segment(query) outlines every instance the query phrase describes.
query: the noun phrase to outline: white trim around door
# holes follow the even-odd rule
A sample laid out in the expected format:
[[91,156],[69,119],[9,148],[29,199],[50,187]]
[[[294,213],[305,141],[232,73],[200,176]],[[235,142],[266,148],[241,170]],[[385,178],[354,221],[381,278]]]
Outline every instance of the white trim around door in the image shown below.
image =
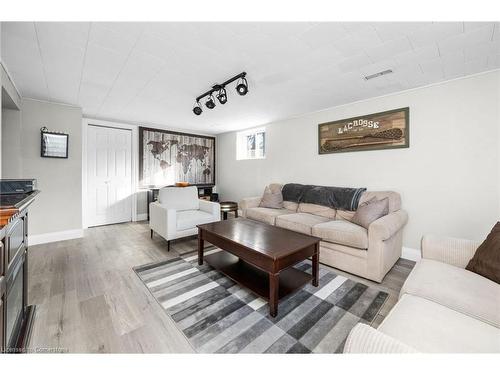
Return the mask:
[[131,131],[131,153],[130,157],[131,169],[131,197],[130,201],[131,207],[131,221],[137,221],[137,206],[138,166],[138,127],[133,125],[85,118],[82,121],[82,143],[83,141],[82,153],[82,216],[83,228],[87,228],[95,223],[91,223],[88,210],[89,201],[87,196],[88,192],[87,159],[88,155],[87,148],[88,134],[89,126],[94,126],[118,129],[122,129]]

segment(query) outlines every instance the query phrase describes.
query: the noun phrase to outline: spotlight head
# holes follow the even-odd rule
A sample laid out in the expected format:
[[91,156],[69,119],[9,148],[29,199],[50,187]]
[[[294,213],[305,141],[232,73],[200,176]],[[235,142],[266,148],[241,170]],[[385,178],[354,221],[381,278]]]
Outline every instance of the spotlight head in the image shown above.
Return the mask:
[[210,109],[214,109],[216,105],[214,100],[213,95],[210,95],[205,103],[206,107]]
[[236,87],[237,93],[242,96],[246,95],[248,92],[248,84],[246,78],[242,78]]
[[216,97],[217,97],[218,100],[222,105],[226,103],[227,101],[227,94],[225,88],[221,88],[219,92]]
[[201,115],[202,111],[201,105],[198,101],[193,108],[193,113],[198,116]]

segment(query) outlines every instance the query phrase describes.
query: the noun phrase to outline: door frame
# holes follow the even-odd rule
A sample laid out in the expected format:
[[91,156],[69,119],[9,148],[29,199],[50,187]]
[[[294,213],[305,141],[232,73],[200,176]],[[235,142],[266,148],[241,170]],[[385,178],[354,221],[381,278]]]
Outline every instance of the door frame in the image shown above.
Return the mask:
[[119,129],[127,130],[131,130],[131,175],[132,179],[131,184],[132,192],[131,207],[131,221],[138,221],[137,207],[138,191],[138,161],[139,157],[138,152],[138,126],[134,125],[116,122],[87,118],[83,118],[82,121],[82,200],[82,217],[83,229],[87,229],[89,227],[88,216],[87,184],[88,180],[87,175],[87,150],[88,128],[90,126],[95,126]]

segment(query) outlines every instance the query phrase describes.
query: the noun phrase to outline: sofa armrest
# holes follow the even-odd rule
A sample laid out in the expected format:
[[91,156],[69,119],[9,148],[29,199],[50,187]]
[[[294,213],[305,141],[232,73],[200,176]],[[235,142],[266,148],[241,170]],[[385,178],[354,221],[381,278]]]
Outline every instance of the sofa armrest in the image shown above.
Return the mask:
[[427,235],[422,238],[421,244],[422,252],[422,257],[426,259],[436,260],[445,263],[461,268],[465,268],[480,244],[479,242],[463,239],[441,236]]
[[218,221],[220,221],[221,217],[220,208],[220,204],[216,202],[213,202],[205,200],[200,200],[199,205],[200,210],[211,214]]
[[163,206],[157,202],[151,202],[150,205],[150,218],[149,225],[152,230],[163,237],[167,240],[174,238],[175,236],[177,225],[176,221],[177,217],[177,210],[172,208],[167,208]]
[[415,349],[381,332],[365,324],[359,323],[349,332],[344,348],[344,353],[351,353],[355,354],[372,353],[418,353]]
[[384,241],[390,238],[405,226],[408,220],[408,216],[405,210],[398,210],[391,213],[376,220],[370,224],[368,230],[370,238],[375,238]]
[[249,197],[251,198],[246,198],[242,199],[239,203],[239,207],[242,211],[242,216],[246,218],[246,210],[250,208],[252,208],[259,207],[262,197]]

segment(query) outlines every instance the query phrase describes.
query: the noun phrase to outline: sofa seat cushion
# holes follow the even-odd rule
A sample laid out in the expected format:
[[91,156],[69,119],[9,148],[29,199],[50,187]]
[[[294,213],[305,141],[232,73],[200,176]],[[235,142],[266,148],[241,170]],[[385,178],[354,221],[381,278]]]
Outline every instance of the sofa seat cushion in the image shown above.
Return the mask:
[[182,211],[177,211],[177,230],[179,231],[196,228],[196,225],[208,223],[218,221],[218,219],[209,213],[199,210],[186,210]]
[[290,214],[294,212],[290,210],[284,209],[276,209],[261,207],[257,207],[253,208],[248,208],[246,211],[246,218],[263,222],[267,223],[271,225],[275,225],[275,221],[277,216]]
[[339,244],[365,250],[368,248],[368,232],[365,228],[350,222],[342,220],[335,220],[315,225],[312,229],[312,235],[322,238],[323,241]]
[[314,225],[322,223],[331,220],[324,217],[306,213],[294,213],[292,214],[277,216],[276,221],[276,226],[302,233],[310,235],[312,234],[312,228]]
[[488,279],[467,270],[434,260],[422,259],[413,269],[402,288],[400,293],[418,296],[435,302],[500,328],[500,285]]
[[491,352],[500,352],[500,329],[444,306],[426,299],[410,295],[403,295],[378,328],[378,330],[414,348],[419,352],[436,353],[468,353]]

